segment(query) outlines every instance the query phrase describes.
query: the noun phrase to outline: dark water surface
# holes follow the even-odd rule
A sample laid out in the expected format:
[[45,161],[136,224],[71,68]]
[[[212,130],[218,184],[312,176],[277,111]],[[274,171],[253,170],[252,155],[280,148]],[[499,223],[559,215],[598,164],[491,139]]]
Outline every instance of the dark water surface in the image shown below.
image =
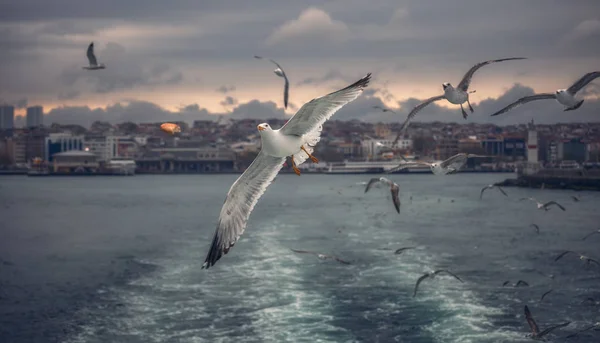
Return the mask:
[[[506,188],[509,198],[492,189],[479,201],[479,190],[485,185],[512,176],[505,174],[457,174],[444,177],[431,175],[394,175],[390,177],[401,185],[402,214],[395,213],[387,188],[374,189],[365,195],[361,183],[371,176],[280,175],[259,202],[239,243],[211,269],[201,270],[225,195],[237,175],[155,176],[76,178],[29,178],[21,176],[0,176],[0,342],[7,342],[497,342],[527,342],[528,327],[523,316],[523,305],[528,305],[542,330],[549,325],[571,320],[573,324],[548,336],[552,342],[563,342],[566,335],[600,320],[600,266],[587,266],[573,254],[554,263],[553,258],[567,248],[600,260],[600,234],[583,241],[581,237],[600,227],[600,193]],[[415,282],[423,272],[446,267],[460,276],[464,283],[443,275],[423,282],[415,299],[412,295]],[[533,203],[517,199],[528,196],[561,202],[568,210],[538,211]],[[333,254],[352,263],[347,265],[291,252],[290,248]],[[581,336],[577,342],[600,342],[600,331]],[[529,288],[501,287],[505,280],[516,283],[519,278],[529,283]],[[401,246],[418,246],[400,255],[392,253]],[[573,194],[582,194],[580,203],[569,199]],[[528,225],[539,224],[539,235]],[[541,303],[542,293],[554,289]]]

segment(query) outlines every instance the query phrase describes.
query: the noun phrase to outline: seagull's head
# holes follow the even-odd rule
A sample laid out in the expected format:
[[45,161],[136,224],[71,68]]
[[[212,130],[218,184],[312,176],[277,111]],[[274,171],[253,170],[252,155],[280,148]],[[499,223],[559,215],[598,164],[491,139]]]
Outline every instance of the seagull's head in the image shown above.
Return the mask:
[[447,82],[443,83],[442,85],[444,92],[447,89],[451,89],[453,88],[451,84]]
[[565,89],[558,89],[560,90],[556,90],[555,94],[557,95],[561,94],[565,94],[567,90]]
[[278,68],[276,68],[273,72],[278,76],[283,77],[284,75],[282,69]]
[[272,130],[269,124],[267,123],[262,123],[258,125],[257,128],[260,133],[267,131],[271,131]]

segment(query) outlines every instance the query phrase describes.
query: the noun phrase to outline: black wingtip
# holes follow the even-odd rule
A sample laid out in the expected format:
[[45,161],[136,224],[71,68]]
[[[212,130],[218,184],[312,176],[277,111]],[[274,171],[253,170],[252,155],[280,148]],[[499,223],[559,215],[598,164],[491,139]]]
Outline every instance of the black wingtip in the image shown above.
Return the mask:
[[365,88],[368,86],[371,79],[371,73],[368,73],[367,75],[359,80],[343,89],[341,90],[345,90],[355,88]]
[[216,262],[229,252],[229,251],[236,243],[232,243],[224,246],[221,241],[219,235],[215,232],[209,251],[205,260],[201,268],[202,269],[208,269],[216,264]]

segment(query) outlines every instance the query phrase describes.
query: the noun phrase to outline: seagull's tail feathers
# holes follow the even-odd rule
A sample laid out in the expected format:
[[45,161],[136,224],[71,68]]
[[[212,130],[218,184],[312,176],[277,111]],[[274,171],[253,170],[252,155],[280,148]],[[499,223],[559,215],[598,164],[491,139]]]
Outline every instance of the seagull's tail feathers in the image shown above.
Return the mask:
[[[305,141],[304,148],[311,154],[312,154],[317,143],[319,142],[323,127],[319,126],[318,128],[304,135],[303,137]],[[295,164],[299,165],[305,162],[309,157],[304,151],[300,150],[299,152],[293,155]]]

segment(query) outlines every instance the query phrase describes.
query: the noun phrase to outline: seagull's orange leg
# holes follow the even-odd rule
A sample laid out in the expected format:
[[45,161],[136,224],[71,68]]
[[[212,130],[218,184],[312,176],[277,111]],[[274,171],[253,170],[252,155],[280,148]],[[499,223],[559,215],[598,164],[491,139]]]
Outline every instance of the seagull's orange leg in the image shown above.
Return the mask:
[[292,166],[293,169],[296,174],[296,175],[300,176],[301,175],[300,171],[297,167],[294,160],[294,159],[293,155],[291,158]]
[[308,152],[304,147],[305,146],[301,146],[301,149],[306,153],[313,163],[318,163],[319,161],[319,160]]

